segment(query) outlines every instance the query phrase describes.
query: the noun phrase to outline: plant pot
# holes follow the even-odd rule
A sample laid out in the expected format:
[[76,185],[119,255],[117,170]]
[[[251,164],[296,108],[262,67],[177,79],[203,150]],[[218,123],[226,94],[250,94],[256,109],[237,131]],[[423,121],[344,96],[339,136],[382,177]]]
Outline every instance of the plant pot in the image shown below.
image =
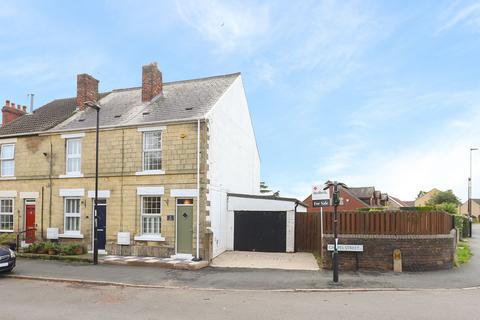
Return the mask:
[[38,254],[44,254],[48,253],[48,250],[44,248],[39,248],[37,251]]
[[76,247],[73,251],[75,255],[82,255],[83,253],[83,248],[81,247]]
[[56,255],[57,253],[58,252],[54,249],[49,249],[48,251],[48,255]]

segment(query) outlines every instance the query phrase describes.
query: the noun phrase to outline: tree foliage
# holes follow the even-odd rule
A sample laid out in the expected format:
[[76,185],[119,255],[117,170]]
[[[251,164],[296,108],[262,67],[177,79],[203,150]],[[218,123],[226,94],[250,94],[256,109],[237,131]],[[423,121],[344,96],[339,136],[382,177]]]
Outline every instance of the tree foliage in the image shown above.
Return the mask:
[[430,200],[428,201],[427,205],[430,205],[434,206],[443,204],[447,203],[456,205],[457,207],[460,203],[460,201],[458,197],[454,194],[452,190],[448,190],[446,191],[440,191],[434,194]]
[[449,213],[454,215],[458,214],[458,205],[454,203],[445,202],[437,205],[436,204],[436,209],[439,210],[445,211]]
[[264,194],[266,193],[270,193],[275,197],[279,197],[280,195],[280,191],[273,192],[264,181],[261,181],[260,184],[260,193]]

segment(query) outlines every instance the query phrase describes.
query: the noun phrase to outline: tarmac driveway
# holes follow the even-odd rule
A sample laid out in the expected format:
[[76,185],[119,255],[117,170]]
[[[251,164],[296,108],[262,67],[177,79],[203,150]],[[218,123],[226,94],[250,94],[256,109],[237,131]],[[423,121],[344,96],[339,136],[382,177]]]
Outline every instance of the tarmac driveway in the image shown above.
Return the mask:
[[257,252],[235,251],[226,251],[214,259],[211,264],[212,267],[229,268],[246,268],[269,269],[296,270],[303,270],[316,271],[320,269],[315,258],[311,253],[298,252],[294,253],[277,253]]

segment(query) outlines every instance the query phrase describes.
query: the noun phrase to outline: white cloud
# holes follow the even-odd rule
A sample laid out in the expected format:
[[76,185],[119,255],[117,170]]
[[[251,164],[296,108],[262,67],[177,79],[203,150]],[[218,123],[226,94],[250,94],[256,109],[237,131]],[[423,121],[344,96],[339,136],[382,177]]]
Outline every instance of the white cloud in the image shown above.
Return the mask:
[[[435,187],[441,189],[453,189],[456,194],[465,201],[466,197],[469,157],[469,148],[480,146],[480,94],[478,89],[458,92],[434,92],[427,94],[417,94],[407,89],[391,90],[373,97],[359,112],[352,115],[351,124],[360,127],[355,129],[353,134],[336,137],[336,144],[325,149],[329,156],[318,164],[318,168],[310,181],[297,181],[287,186],[285,190],[297,196],[304,196],[310,192],[310,185],[314,182],[321,182],[327,179],[335,179],[346,183],[351,186],[363,186],[372,185],[381,190],[404,200],[413,200],[420,190],[429,190]],[[423,123],[423,128],[413,137],[408,130],[413,130],[408,119],[417,119],[418,114],[431,115],[432,120]],[[474,196],[480,197],[480,151],[474,156]],[[402,120],[402,125],[394,128],[380,128],[381,135],[391,139],[379,145],[368,137],[376,136],[376,127]]]
[[463,24],[468,26],[479,32],[480,32],[480,2],[476,2],[465,5],[459,7],[458,3],[455,5],[450,7],[442,14],[444,22],[438,31],[444,31]]
[[269,25],[269,8],[265,5],[250,5],[240,2],[234,4],[223,1],[211,0],[206,1],[177,1],[177,7],[180,17],[189,25],[199,32],[199,34],[213,43],[218,51],[230,53],[237,50],[244,51],[250,51],[259,44],[256,40],[263,35],[267,33]]

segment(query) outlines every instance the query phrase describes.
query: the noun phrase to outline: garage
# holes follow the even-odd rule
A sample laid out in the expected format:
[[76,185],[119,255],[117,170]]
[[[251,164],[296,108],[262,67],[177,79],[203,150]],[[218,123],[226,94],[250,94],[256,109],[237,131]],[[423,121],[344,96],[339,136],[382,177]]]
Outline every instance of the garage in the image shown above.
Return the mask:
[[286,211],[235,211],[234,216],[234,250],[239,251],[281,252],[286,252]]
[[227,250],[265,252],[294,252],[295,212],[306,212],[307,206],[297,199],[269,196],[257,195],[235,194],[228,194],[227,209]]

